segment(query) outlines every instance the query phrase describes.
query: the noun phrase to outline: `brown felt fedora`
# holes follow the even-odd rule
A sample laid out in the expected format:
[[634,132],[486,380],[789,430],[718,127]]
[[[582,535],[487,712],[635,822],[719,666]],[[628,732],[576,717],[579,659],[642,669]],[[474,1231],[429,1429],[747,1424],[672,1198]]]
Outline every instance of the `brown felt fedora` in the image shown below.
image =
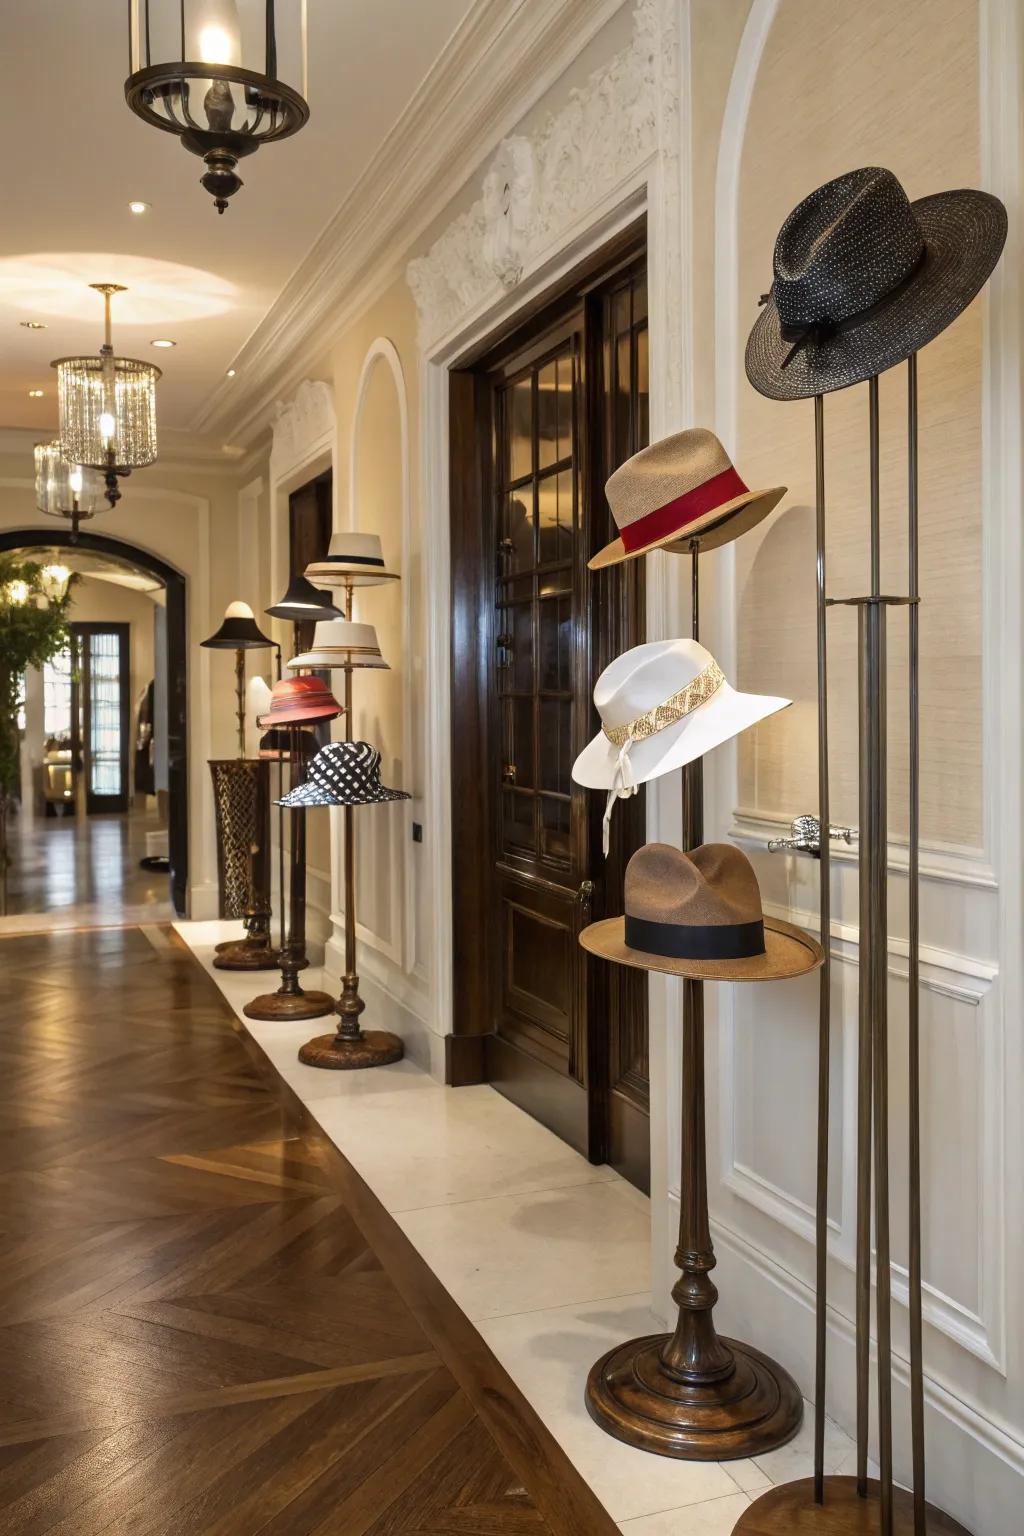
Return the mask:
[[752,491],[745,485],[716,434],[705,428],[692,428],[647,446],[617,468],[605,485],[606,497],[620,535],[589,560],[590,569],[601,569],[661,548],[684,553],[696,543],[703,551],[721,546],[756,525],[780,502],[786,487]]
[[820,966],[824,957],[820,945],[799,928],[763,914],[757,877],[748,858],[732,844],[706,843],[687,854],[669,845],[654,843],[641,848],[630,860],[625,874],[625,915],[591,924],[580,934],[580,943],[588,952],[623,965],[707,980],[760,981],[800,976]]

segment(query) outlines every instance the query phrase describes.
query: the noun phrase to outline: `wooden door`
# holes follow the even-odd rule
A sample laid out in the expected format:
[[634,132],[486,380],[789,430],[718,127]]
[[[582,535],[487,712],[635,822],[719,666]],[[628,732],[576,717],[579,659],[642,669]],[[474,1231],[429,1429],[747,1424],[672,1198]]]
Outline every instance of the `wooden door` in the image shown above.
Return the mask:
[[129,624],[84,622],[71,625],[78,667],[76,719],[79,723],[80,756],[84,778],[86,813],[125,812],[129,808],[130,673]]
[[572,761],[597,727],[592,701],[593,679],[608,658],[643,636],[643,572],[624,567],[595,580],[586,561],[614,532],[602,491],[606,473],[644,436],[646,384],[641,334],[646,335],[642,259],[619,259],[612,276],[585,281],[474,367],[453,377],[453,788],[456,1017],[449,1080],[487,1080],[595,1161],[610,1159],[641,1187],[647,1185],[646,1074],[646,990],[613,981],[579,949],[578,932],[591,918],[621,911],[621,872],[629,855],[643,840],[643,810],[639,800],[618,821],[610,863],[600,857],[600,799],[571,783]]
[[[327,470],[289,495],[289,580],[303,573],[308,565],[326,558],[332,529],[332,471]],[[309,650],[313,642],[315,620],[303,620],[295,624],[296,653]]]

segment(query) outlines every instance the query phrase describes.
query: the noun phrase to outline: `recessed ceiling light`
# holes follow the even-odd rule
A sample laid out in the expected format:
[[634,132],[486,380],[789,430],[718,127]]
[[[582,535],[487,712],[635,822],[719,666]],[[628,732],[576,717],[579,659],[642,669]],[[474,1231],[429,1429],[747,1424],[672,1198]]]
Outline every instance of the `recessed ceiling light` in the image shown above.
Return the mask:
[[44,396],[44,391],[41,389],[33,389],[28,391],[29,396],[32,398],[40,398]]
[[175,347],[177,342],[167,339],[155,339],[151,341],[151,346],[164,349]]
[[135,215],[140,215],[144,214],[150,210],[151,205],[145,201],[137,200],[131,200],[128,205],[130,212]]
[[32,330],[42,330],[47,328],[45,323],[31,320],[19,322],[20,326]]
[[233,378],[236,374],[236,370],[233,368],[229,368],[226,372],[226,377]]

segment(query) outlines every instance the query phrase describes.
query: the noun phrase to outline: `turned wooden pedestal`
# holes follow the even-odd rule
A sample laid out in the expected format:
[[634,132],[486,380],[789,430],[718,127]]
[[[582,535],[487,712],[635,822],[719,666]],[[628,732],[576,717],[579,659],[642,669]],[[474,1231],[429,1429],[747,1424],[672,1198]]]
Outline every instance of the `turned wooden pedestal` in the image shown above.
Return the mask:
[[[802,1397],[794,1380],[782,1367],[748,1344],[717,1336],[712,1313],[719,1294],[710,1277],[716,1262],[709,1229],[706,1165],[703,983],[685,980],[683,1002],[681,1202],[679,1241],[674,1259],[681,1272],[671,1295],[679,1313],[673,1333],[634,1339],[611,1350],[593,1366],[586,1386],[586,1404],[592,1418],[605,1430],[629,1445],[679,1459],[726,1460],[756,1455],[784,1444],[798,1431],[802,1417]],[[684,769],[684,838],[689,848],[702,841],[702,775],[699,761]]]

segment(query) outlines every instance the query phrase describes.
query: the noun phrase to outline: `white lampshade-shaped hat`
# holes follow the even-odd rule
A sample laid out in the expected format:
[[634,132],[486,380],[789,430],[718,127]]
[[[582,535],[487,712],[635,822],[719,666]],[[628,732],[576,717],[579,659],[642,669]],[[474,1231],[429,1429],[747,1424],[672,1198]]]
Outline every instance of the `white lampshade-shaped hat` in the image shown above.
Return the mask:
[[398,573],[386,570],[380,537],[375,534],[346,531],[332,534],[327,559],[309,564],[304,574],[314,585],[331,586],[368,586],[398,579]]
[[388,669],[388,663],[383,659],[374,626],[346,620],[317,621],[315,628],[313,645],[310,651],[298,655],[287,662],[288,667],[293,670],[309,669],[313,670],[342,668],[346,667]]

